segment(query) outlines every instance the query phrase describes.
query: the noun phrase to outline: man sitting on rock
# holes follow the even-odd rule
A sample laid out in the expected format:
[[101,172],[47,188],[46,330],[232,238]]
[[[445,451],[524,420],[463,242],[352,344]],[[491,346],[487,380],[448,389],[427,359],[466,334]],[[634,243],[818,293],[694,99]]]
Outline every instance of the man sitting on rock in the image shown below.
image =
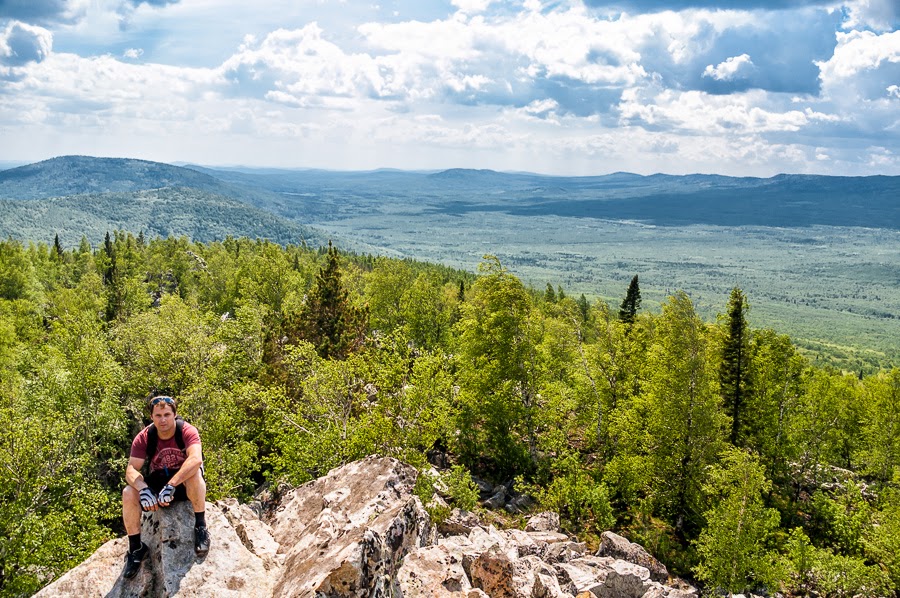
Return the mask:
[[[199,433],[195,427],[176,417],[177,401],[169,395],[152,396],[149,402],[152,424],[143,429],[133,440],[125,477],[127,484],[123,490],[123,518],[129,544],[123,576],[130,579],[137,573],[149,548],[141,540],[141,511],[155,511],[176,501],[191,500],[195,516],[194,547],[198,556],[205,556],[209,549],[210,541],[205,519],[206,485],[202,475],[202,451]],[[146,479],[141,472],[145,462],[149,460],[148,475]]]

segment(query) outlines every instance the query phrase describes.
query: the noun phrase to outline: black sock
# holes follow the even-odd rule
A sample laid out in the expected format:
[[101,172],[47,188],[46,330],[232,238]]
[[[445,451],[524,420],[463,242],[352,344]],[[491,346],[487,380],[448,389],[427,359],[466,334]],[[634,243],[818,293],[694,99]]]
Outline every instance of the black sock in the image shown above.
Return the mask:
[[201,512],[195,512],[195,526],[198,527],[202,526],[206,527],[205,511]]
[[141,532],[133,535],[128,535],[129,545],[129,552],[133,552],[141,548],[142,544],[141,537]]

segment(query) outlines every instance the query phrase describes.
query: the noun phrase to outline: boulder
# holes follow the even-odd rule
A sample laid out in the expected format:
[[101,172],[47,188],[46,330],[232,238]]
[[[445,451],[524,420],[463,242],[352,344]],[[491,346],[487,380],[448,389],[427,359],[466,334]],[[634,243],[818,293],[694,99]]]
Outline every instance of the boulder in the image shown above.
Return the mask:
[[627,561],[645,567],[649,570],[651,579],[664,584],[669,576],[666,567],[651,555],[640,545],[632,542],[621,536],[610,531],[605,531],[601,536],[601,543],[597,556],[606,556]]
[[528,521],[525,530],[531,532],[558,532],[560,529],[560,519],[558,514],[553,512],[543,512],[532,516]]
[[492,598],[514,598],[518,595],[514,586],[514,572],[513,561],[505,551],[499,546],[495,545],[480,554],[474,559],[469,568],[470,576],[474,586],[483,590]]
[[559,563],[555,566],[560,584],[564,590],[574,594],[589,593],[594,597],[599,596],[599,592],[615,560],[607,557],[598,557],[589,555],[584,557],[572,560],[566,563]]
[[455,535],[467,535],[475,528],[480,526],[481,522],[477,515],[469,511],[456,508],[454,508],[446,519],[438,525],[438,531],[442,536]]
[[148,545],[149,553],[137,575],[128,581],[121,576],[127,544],[124,538],[108,542],[85,561],[37,594],[43,598],[67,596],[115,596],[125,598],[149,596],[262,597],[272,596],[273,580],[266,568],[263,558],[251,552],[217,506],[208,504],[206,517],[211,537],[211,550],[204,559],[197,559],[193,552],[194,515],[190,502],[179,502],[168,508],[142,515],[142,539]]
[[622,560],[615,560],[611,565],[599,590],[596,594],[601,598],[642,598],[650,585],[650,574],[647,568]]
[[230,498],[216,503],[238,535],[243,544],[253,553],[262,558],[266,570],[276,569],[282,565],[284,560],[284,554],[277,554],[280,547],[275,540],[270,526],[261,520],[257,512],[248,505],[239,503],[236,499]]
[[459,596],[473,588],[462,565],[462,553],[458,546],[439,545],[421,548],[407,555],[402,562],[397,578],[400,595],[404,598],[440,598],[448,596]]
[[506,502],[507,494],[507,487],[500,485],[495,487],[492,495],[481,503],[483,507],[494,510],[503,508]]
[[423,506],[412,490],[417,474],[415,468],[390,458],[368,457],[331,471],[324,477],[310,482],[289,493],[271,518],[273,535],[285,556],[284,566],[273,593],[280,597],[324,595],[335,596],[389,596],[401,562],[406,555],[416,548],[434,543],[435,533]]

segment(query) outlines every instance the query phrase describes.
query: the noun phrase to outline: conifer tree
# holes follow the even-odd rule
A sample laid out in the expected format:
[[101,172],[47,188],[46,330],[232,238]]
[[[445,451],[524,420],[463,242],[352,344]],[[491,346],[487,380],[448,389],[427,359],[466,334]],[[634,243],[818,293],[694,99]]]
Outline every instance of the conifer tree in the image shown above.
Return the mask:
[[54,250],[53,254],[57,259],[61,259],[63,255],[63,249],[58,234],[56,234],[54,240],[54,244],[53,248]]
[[295,326],[288,326],[296,329],[300,337],[314,344],[320,357],[342,359],[362,346],[366,325],[367,316],[365,310],[356,306],[351,302],[348,291],[343,284],[338,251],[329,240],[325,263],[317,275],[314,287],[310,290]]
[[581,316],[582,316],[582,321],[586,322],[589,316],[590,306],[587,299],[582,292],[577,302]]
[[557,299],[557,295],[551,283],[547,283],[547,285],[544,296],[544,301],[547,303],[556,303]]
[[742,291],[736,286],[731,292],[728,305],[727,329],[719,375],[721,392],[726,413],[732,418],[730,441],[735,446],[743,444],[746,405],[750,394],[750,365],[749,332],[745,317],[748,306]]
[[627,290],[626,295],[621,304],[619,312],[619,320],[625,323],[629,324],[633,323],[641,303],[641,297],[638,279],[638,275],[635,275],[632,279]]

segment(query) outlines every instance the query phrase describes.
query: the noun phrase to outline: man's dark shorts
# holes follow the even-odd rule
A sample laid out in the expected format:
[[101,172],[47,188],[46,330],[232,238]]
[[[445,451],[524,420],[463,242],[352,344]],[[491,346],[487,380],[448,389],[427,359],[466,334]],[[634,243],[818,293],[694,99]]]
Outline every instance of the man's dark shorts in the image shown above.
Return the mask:
[[[176,472],[172,471],[167,475],[165,471],[156,471],[150,473],[149,477],[144,479],[149,487],[153,490],[154,494],[158,494]],[[179,484],[175,489],[174,502],[188,500],[185,488],[183,484]]]

